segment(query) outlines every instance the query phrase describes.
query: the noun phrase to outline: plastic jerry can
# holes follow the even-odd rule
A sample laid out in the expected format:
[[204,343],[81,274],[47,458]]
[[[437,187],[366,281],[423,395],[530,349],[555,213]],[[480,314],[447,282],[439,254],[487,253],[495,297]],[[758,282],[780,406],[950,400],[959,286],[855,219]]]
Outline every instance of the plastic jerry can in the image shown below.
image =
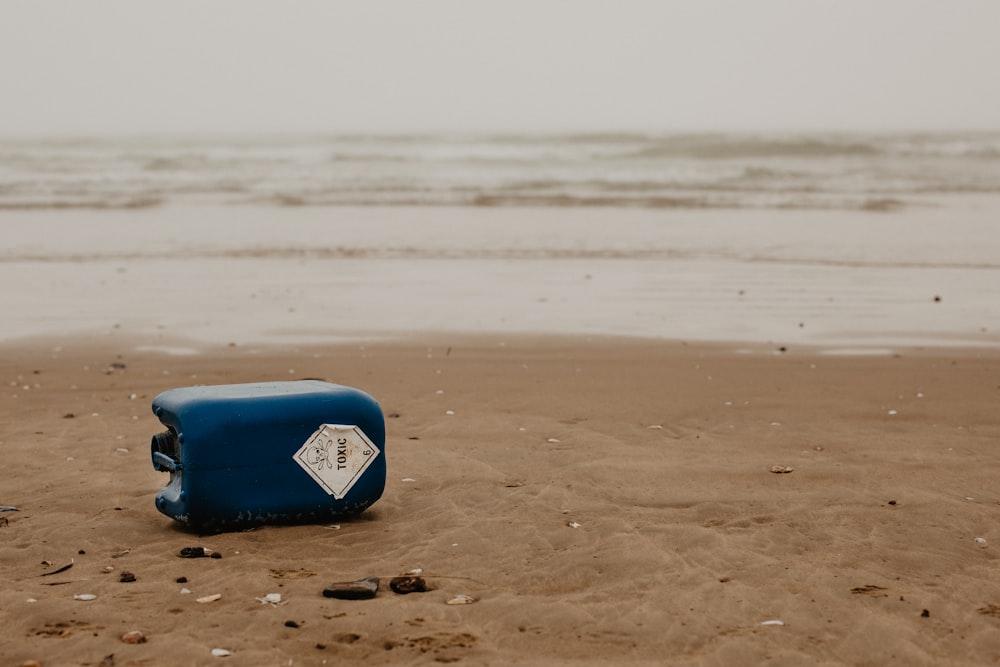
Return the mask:
[[316,380],[175,388],[161,393],[152,401],[153,412],[168,429],[152,437],[151,450],[153,468],[170,473],[169,483],[156,494],[155,505],[160,512],[194,529],[218,531],[235,530],[268,523],[308,523],[359,513],[379,499],[385,487],[385,428],[382,410],[372,397],[357,389]]

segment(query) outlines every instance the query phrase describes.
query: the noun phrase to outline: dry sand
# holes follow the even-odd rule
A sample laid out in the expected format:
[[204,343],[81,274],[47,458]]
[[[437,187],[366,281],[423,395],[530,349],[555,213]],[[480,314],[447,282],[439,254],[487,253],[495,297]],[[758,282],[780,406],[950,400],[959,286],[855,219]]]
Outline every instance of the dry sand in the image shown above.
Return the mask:
[[[0,514],[0,664],[124,665],[521,664],[844,664],[971,665],[1000,661],[998,440],[1000,436],[1000,352],[943,348],[905,349],[883,356],[826,355],[810,348],[692,344],[599,337],[454,336],[321,346],[173,343],[199,348],[199,354],[173,357],[121,336],[10,342],[0,350],[0,446],[4,455],[0,503],[21,509]],[[319,377],[365,389],[379,400],[387,416],[388,483],[384,497],[359,519],[332,526],[289,526],[207,536],[185,533],[155,510],[152,499],[167,477],[152,470],[147,449],[150,435],[161,429],[148,407],[156,393],[175,386]],[[434,591],[401,597],[384,589],[371,601],[337,601],[320,595],[329,582],[395,574],[422,567]],[[220,551],[222,559],[180,559],[179,549],[198,544]],[[131,646],[118,639],[135,628],[149,641]],[[474,604],[451,607],[444,602],[461,593],[477,598]],[[254,598],[280,592],[283,604],[273,607]],[[229,658],[212,657],[214,647],[232,651]],[[776,465],[794,468],[785,475],[768,471]],[[203,605],[196,598],[214,594],[222,598]],[[72,561],[72,569],[40,577]],[[121,583],[125,570],[138,580]]]

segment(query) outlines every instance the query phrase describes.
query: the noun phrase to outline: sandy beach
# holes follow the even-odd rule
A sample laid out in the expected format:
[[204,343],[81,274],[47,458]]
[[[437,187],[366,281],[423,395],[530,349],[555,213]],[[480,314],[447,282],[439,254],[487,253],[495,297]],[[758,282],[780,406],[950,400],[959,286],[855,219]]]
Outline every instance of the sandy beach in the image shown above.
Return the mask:
[[[196,356],[141,352],[128,340],[32,340],[3,348],[3,504],[17,505],[0,527],[5,627],[0,646],[4,664],[87,665],[216,664],[212,649],[228,649],[235,664],[663,664],[984,664],[1000,658],[996,511],[998,353],[913,348],[888,356],[849,356],[751,346],[737,353],[731,347],[603,337],[537,337],[482,335],[329,346],[205,346]],[[264,527],[251,532],[199,535],[182,531],[154,509],[153,496],[167,478],[149,465],[148,438],[160,428],[148,405],[159,391],[178,386],[321,376],[377,395],[387,416],[389,471],[385,496],[359,519],[336,524]],[[433,591],[400,596],[384,589],[371,601],[330,600],[320,594],[331,582],[400,574],[421,567]],[[189,545],[220,551],[222,559],[181,560],[177,553]],[[126,645],[119,638],[132,629],[145,633],[147,643]],[[472,595],[474,604],[449,607],[447,599]],[[280,592],[280,606],[256,600]]]
[[[891,213],[414,208],[182,208],[5,212],[0,303],[3,308],[0,504],[19,508],[0,513],[1,663],[15,665],[264,665],[383,664],[558,665],[571,664],[985,664],[1000,659],[996,469],[1000,357],[991,208],[971,199],[964,207]],[[168,478],[150,464],[149,439],[162,428],[149,406],[157,393],[175,387],[320,377],[370,392],[386,413],[388,478],[384,496],[359,518],[326,525],[273,526],[212,536],[186,532],[157,512],[152,499]],[[325,586],[369,576],[384,581],[374,601],[341,601],[322,597]],[[419,568],[433,590],[401,596],[385,588],[388,578]],[[186,546],[205,546],[223,557],[187,560],[177,555]],[[144,644],[120,641],[132,629],[144,633]],[[468,605],[445,604],[461,594],[476,599]],[[236,217],[242,226],[203,223]],[[280,605],[259,601],[277,592]]]
[[[801,2],[331,2],[327,1],[101,2],[6,2],[0,36],[0,667],[362,667],[454,664],[471,667],[803,667],[963,667],[1000,664],[1000,94],[990,63],[1000,63],[1000,2]],[[215,501],[227,516],[197,516]]]

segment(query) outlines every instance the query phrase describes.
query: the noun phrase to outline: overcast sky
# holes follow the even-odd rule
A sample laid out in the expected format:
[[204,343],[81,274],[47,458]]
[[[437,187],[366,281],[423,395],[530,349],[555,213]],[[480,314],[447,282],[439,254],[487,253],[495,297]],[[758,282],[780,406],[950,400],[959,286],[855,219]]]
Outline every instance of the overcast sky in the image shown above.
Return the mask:
[[146,132],[237,132],[460,131],[963,129],[1000,128],[1000,0],[342,0],[11,0],[0,4],[0,131],[1,135]]

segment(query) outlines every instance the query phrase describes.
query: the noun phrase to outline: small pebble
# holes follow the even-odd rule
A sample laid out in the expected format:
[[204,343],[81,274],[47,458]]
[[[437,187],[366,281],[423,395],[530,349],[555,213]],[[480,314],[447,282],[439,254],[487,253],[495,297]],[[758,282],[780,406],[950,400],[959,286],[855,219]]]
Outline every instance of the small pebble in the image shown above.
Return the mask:
[[761,626],[783,626],[784,622],[777,619],[767,620],[761,622]]
[[299,623],[293,620],[287,620],[284,624],[285,627],[294,628],[298,628],[300,627]]
[[926,618],[930,616],[930,613],[928,609],[923,609],[920,616]]
[[331,585],[323,590],[323,597],[348,600],[357,600],[374,598],[377,592],[379,585],[379,577],[369,577],[351,582],[338,582]]
[[391,590],[398,594],[407,594],[415,592],[427,592],[428,588],[424,578],[417,576],[403,576],[391,578],[389,585]]
[[130,644],[138,644],[145,643],[147,640],[144,634],[138,630],[133,630],[122,635],[121,640],[123,643]]
[[984,538],[980,537],[976,537],[974,540],[976,544],[980,546],[981,547],[986,547],[987,545],[987,540]]
[[774,465],[769,468],[769,472],[777,474],[785,474],[793,472],[795,469],[789,466],[778,465]]
[[74,599],[80,601],[90,601],[95,600],[97,596],[93,594],[78,594],[74,595]]
[[219,593],[214,594],[207,596],[201,597],[196,599],[196,602],[204,604],[205,603],[210,603],[221,599],[222,595]]
[[187,577],[183,576],[176,578],[175,582],[178,583],[188,583],[188,581]]
[[216,657],[226,657],[232,655],[231,651],[225,649],[219,648],[215,648],[211,650],[211,654]]
[[212,553],[211,550],[200,547],[186,547],[181,549],[178,555],[182,558],[196,558],[207,557]]
[[134,582],[138,579],[133,573],[124,571],[120,574],[119,581],[122,583],[129,583]]

